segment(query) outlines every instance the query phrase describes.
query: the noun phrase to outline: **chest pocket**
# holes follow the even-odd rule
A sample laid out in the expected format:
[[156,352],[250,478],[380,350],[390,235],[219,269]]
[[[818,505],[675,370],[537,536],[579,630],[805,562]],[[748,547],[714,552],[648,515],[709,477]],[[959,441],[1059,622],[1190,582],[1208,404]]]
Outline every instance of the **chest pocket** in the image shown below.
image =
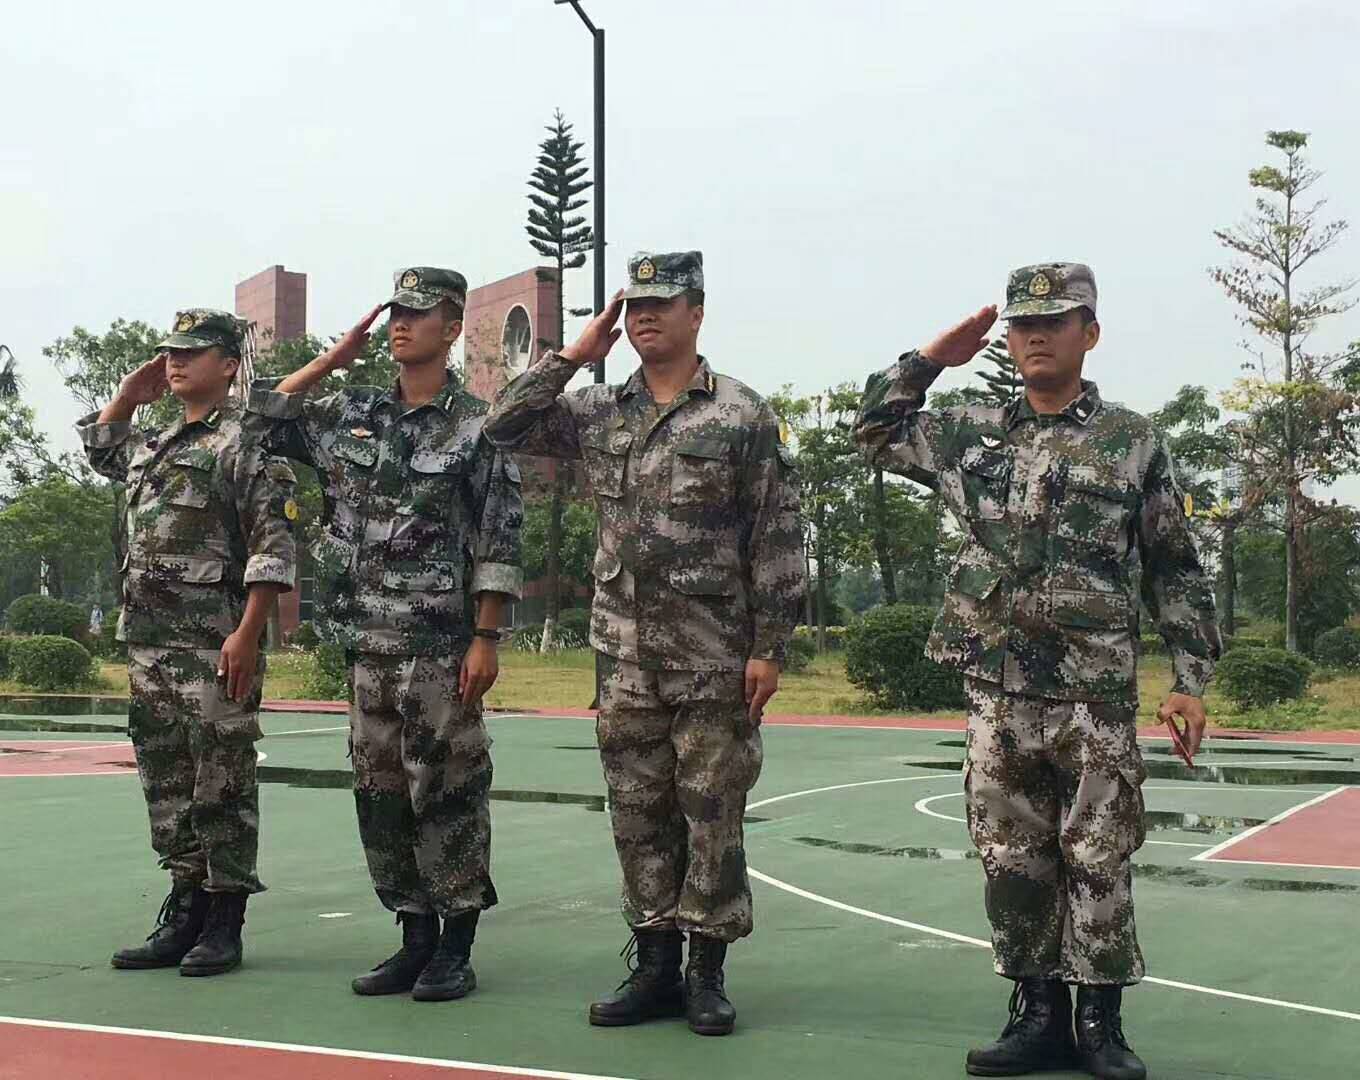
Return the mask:
[[398,511],[429,519],[451,520],[454,505],[461,499],[463,478],[473,470],[475,462],[476,443],[468,442],[448,450],[416,451],[410,459],[408,483],[408,502]]
[[671,502],[673,506],[724,505],[731,501],[733,494],[733,468],[729,443],[725,440],[712,438],[693,438],[681,443],[675,451],[671,488]]
[[615,499],[623,497],[628,456],[634,436],[625,430],[597,435],[583,443],[585,464],[591,488],[596,495]]
[[211,501],[215,456],[208,450],[188,450],[172,456],[168,463],[166,496],[169,502],[178,507],[188,509],[205,509]]
[[338,438],[332,446],[331,453],[333,460],[334,479],[338,487],[354,500],[365,495],[373,477],[379,453],[379,448],[376,437],[365,439],[345,435]]
[[1055,534],[1069,541],[1112,548],[1120,546],[1128,528],[1131,512],[1130,489],[1116,478],[1103,475],[1099,469],[1089,466],[1070,466],[1065,479],[1062,501],[1056,515]]
[[963,490],[968,516],[976,520],[998,521],[1004,518],[1007,503],[1012,467],[1011,456],[1004,450],[994,450],[979,446],[972,446],[965,451],[960,461]]

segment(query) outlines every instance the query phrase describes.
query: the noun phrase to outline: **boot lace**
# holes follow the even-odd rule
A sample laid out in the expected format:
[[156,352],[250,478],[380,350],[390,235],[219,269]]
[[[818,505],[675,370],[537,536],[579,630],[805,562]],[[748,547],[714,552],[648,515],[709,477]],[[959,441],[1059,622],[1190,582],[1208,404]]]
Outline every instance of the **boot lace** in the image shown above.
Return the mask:
[[1001,1040],[1015,1035],[1023,1039],[1029,1039],[1041,1035],[1043,1031],[1043,1024],[1041,1019],[1031,1007],[1034,1003],[1027,992],[1023,981],[1016,981],[1008,1004],[1009,1018],[1001,1034]]
[[150,941],[162,930],[171,927],[186,916],[191,900],[190,894],[184,893],[177,889],[172,889],[163,902],[157,915],[155,927],[146,940]]

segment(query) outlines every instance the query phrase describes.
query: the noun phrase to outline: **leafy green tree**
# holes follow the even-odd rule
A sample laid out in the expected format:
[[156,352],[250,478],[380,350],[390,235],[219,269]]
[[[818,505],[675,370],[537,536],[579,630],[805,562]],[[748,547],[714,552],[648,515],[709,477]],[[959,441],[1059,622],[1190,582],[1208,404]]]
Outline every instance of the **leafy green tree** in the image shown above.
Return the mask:
[[5,357],[3,365],[0,369],[0,400],[15,399],[19,397],[21,390],[22,382],[17,370],[17,360],[7,346],[0,345],[0,354]]
[[83,598],[102,591],[97,584],[110,584],[116,571],[107,525],[113,506],[113,494],[108,484],[78,484],[56,472],[22,488],[0,512],[0,556],[16,565],[42,569],[42,583],[54,597]]
[[[546,128],[550,135],[540,143],[537,161],[528,181],[530,206],[526,231],[534,251],[555,261],[557,273],[555,282],[557,319],[554,340],[539,344],[560,348],[564,337],[564,270],[582,267],[594,242],[593,231],[579,212],[588,202],[582,195],[594,183],[587,178],[588,168],[579,154],[585,143],[574,139],[572,126],[557,109],[552,124]],[[547,603],[541,648],[545,652],[551,648],[560,610],[564,505],[567,470],[555,467],[549,510],[545,575],[548,587]]]
[[1322,175],[1308,166],[1303,154],[1309,135],[1296,130],[1267,131],[1266,145],[1284,155],[1283,168],[1269,163],[1250,170],[1248,180],[1257,193],[1253,215],[1237,226],[1214,231],[1215,237],[1236,259],[1229,266],[1210,269],[1211,276],[1238,307],[1241,321],[1265,344],[1246,347],[1253,358],[1248,371],[1222,399],[1225,406],[1246,415],[1235,427],[1239,455],[1252,477],[1280,501],[1285,550],[1285,620],[1287,649],[1297,652],[1300,646],[1301,555],[1304,533],[1327,511],[1304,493],[1309,484],[1327,484],[1354,464],[1357,453],[1357,395],[1337,376],[1346,371],[1355,354],[1320,354],[1304,349],[1309,336],[1321,322],[1348,309],[1350,282],[1335,282],[1304,288],[1298,276],[1316,257],[1331,249],[1349,227],[1344,220],[1325,221],[1318,216],[1325,202],[1303,203],[1303,196]]
[[[99,410],[112,399],[122,379],[155,355],[157,344],[163,339],[164,333],[141,321],[129,321],[121,318],[115,320],[104,334],[94,334],[79,326],[43,349],[43,353],[63,376],[65,385],[79,404],[87,411]],[[180,405],[173,397],[167,395],[158,402],[139,410],[138,422],[152,426],[166,426],[179,415]]]
[[[564,585],[593,585],[593,563],[596,551],[597,517],[592,506],[583,502],[570,501],[565,504],[561,525],[560,560],[560,579]],[[548,561],[551,508],[544,500],[526,504],[521,537],[524,572],[530,580],[545,576]]]

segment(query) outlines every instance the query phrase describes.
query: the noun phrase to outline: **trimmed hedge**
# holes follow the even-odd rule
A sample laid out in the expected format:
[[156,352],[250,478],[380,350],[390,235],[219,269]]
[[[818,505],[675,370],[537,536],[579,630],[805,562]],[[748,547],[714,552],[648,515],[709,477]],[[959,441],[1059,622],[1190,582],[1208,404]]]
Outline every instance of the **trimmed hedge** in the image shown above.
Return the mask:
[[321,639],[313,623],[309,621],[299,623],[287,640],[287,644],[308,650],[315,650],[321,643]]
[[1314,640],[1313,657],[1319,663],[1329,667],[1351,670],[1360,670],[1360,629],[1342,625],[1324,632]]
[[343,700],[354,701],[351,682],[352,670],[346,658],[346,650],[341,646],[323,642],[310,652],[316,664],[313,669],[303,681],[303,692],[313,700]]
[[1273,647],[1266,638],[1258,636],[1239,633],[1226,640],[1225,651],[1244,648],[1269,648]]
[[563,609],[559,613],[557,623],[557,631],[559,635],[565,632],[571,634],[577,639],[588,642],[591,622],[591,612],[589,608],[580,607]]
[[36,594],[29,594],[15,599],[8,608],[6,618],[9,629],[20,634],[61,636],[81,643],[88,639],[88,613],[74,603]]
[[1224,655],[1217,668],[1215,679],[1222,693],[1240,709],[1260,708],[1301,698],[1308,685],[1314,666],[1306,658],[1279,648],[1235,648]]
[[924,657],[924,649],[934,617],[934,608],[899,604],[882,606],[872,609],[846,631],[846,670],[849,681],[866,692],[877,707],[888,709],[913,709],[932,710],[964,707],[966,703],[961,673],[943,667]]
[[14,679],[21,684],[43,691],[56,691],[82,688],[89,685],[93,677],[93,666],[91,654],[78,643],[66,637],[53,635],[37,635],[13,640],[9,647],[10,665]]

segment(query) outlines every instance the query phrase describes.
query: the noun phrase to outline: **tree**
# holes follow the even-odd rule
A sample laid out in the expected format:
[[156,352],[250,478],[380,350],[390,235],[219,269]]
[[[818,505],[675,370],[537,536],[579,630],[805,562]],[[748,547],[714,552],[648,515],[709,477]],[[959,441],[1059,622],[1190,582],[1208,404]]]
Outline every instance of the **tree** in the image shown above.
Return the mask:
[[[561,521],[560,562],[560,576],[563,583],[593,585],[593,563],[596,552],[597,517],[594,508],[587,503],[573,501],[566,504]],[[526,505],[521,536],[524,573],[530,580],[546,575],[548,559],[551,507],[542,502]]]
[[1266,343],[1266,348],[1245,346],[1255,361],[1246,366],[1254,375],[1240,379],[1223,398],[1223,404],[1247,415],[1235,428],[1242,460],[1252,477],[1281,501],[1285,554],[1285,604],[1286,648],[1299,650],[1300,558],[1303,532],[1318,516],[1316,505],[1304,492],[1313,483],[1325,484],[1336,478],[1356,456],[1357,396],[1335,377],[1349,365],[1351,354],[1313,354],[1304,349],[1309,335],[1323,319],[1345,312],[1351,303],[1344,299],[1353,282],[1334,282],[1303,289],[1297,276],[1315,258],[1330,249],[1349,226],[1344,220],[1323,221],[1318,217],[1325,201],[1304,205],[1301,200],[1322,174],[1308,167],[1302,153],[1309,138],[1305,132],[1267,131],[1266,144],[1284,155],[1284,168],[1267,164],[1249,171],[1249,184],[1258,191],[1254,214],[1237,227],[1215,230],[1216,239],[1237,258],[1230,266],[1211,268],[1210,274],[1240,310],[1240,321]]
[[830,583],[833,574],[857,544],[863,544],[865,522],[852,496],[856,484],[866,483],[869,469],[853,441],[851,428],[860,403],[860,392],[852,383],[846,383],[816,395],[796,398],[787,386],[770,398],[771,407],[789,432],[796,451],[805,528],[805,550],[817,566],[813,589],[818,651],[825,651],[827,616],[831,606]]
[[3,367],[0,367],[0,400],[18,399],[22,385],[20,377],[17,372],[17,360],[7,346],[0,345],[0,353],[6,357]]
[[[557,325],[552,347],[561,347],[564,336],[564,270],[582,267],[594,242],[593,231],[584,217],[576,213],[587,204],[582,194],[593,185],[580,153],[584,143],[574,139],[571,125],[557,109],[552,124],[546,128],[550,136],[540,143],[537,163],[528,181],[530,206],[526,228],[533,250],[556,262]],[[561,467],[554,467],[545,574],[548,586],[547,603],[541,649],[545,652],[552,647],[560,606],[561,551],[566,472]]]
[[41,582],[52,596],[76,598],[101,593],[101,584],[113,580],[108,570],[113,557],[106,526],[114,501],[110,485],[79,484],[58,473],[51,473],[42,479],[23,488],[0,512],[0,558],[15,565],[28,567],[41,575]]
[[[64,377],[64,383],[81,406],[88,411],[99,410],[112,399],[122,379],[155,355],[157,345],[165,335],[142,321],[129,321],[120,318],[115,320],[104,334],[96,335],[77,325],[68,336],[60,337],[42,351]],[[178,403],[168,395],[160,401],[139,411],[138,422],[159,426],[168,425],[179,413]]]

